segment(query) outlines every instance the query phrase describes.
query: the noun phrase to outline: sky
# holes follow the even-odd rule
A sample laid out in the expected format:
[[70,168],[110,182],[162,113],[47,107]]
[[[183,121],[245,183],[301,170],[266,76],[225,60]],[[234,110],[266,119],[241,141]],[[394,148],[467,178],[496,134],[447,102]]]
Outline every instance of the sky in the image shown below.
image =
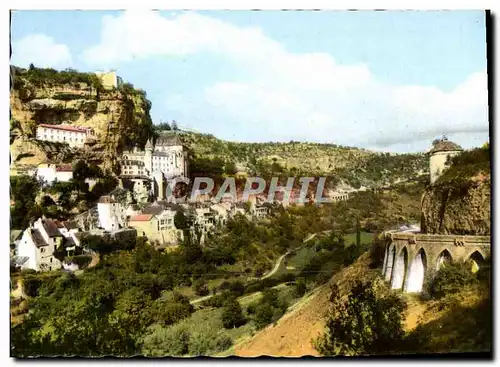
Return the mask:
[[164,11],[19,11],[13,12],[11,33],[12,51],[11,64],[27,68],[31,62],[36,66],[63,69],[70,67],[82,71],[116,70],[123,80],[145,90],[152,103],[151,115],[155,123],[175,120],[180,127],[214,135],[231,141],[305,141],[331,143],[390,152],[416,152],[428,150],[433,139],[444,134],[465,148],[479,146],[489,140],[485,13],[480,11]]

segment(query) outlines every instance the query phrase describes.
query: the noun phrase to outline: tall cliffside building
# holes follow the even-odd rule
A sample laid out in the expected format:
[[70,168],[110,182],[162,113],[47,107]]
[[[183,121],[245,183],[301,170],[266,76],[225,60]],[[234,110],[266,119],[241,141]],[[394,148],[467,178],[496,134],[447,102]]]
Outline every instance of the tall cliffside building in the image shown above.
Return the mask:
[[434,184],[448,166],[450,158],[460,153],[463,149],[458,145],[450,141],[444,136],[442,138],[433,144],[433,146],[428,153],[430,157],[429,161],[430,167],[430,185]]
[[167,133],[162,133],[156,140],[155,144],[149,139],[143,151],[136,147],[131,151],[124,151],[120,159],[121,173],[122,178],[135,180],[147,178],[153,182],[154,193],[156,197],[163,199],[165,196],[165,181],[177,177],[186,177],[188,174],[188,165],[187,152],[177,136]]

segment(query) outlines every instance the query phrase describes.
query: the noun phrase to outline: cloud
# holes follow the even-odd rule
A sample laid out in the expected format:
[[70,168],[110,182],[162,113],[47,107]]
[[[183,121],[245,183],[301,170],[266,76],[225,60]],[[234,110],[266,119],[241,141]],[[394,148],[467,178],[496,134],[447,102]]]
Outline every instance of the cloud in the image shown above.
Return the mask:
[[27,67],[32,63],[38,67],[46,67],[57,68],[68,67],[71,65],[72,59],[69,48],[63,44],[57,44],[54,39],[43,34],[32,34],[12,43],[12,56],[11,63],[17,66]]
[[208,124],[212,130],[218,124],[231,131],[218,131],[224,138],[235,137],[240,140],[308,140],[369,147],[388,147],[403,143],[415,146],[428,145],[431,139],[440,134],[483,133],[488,131],[486,69],[472,74],[452,91],[445,92],[436,87],[415,85],[405,86],[391,85],[378,80],[365,64],[339,65],[329,53],[290,53],[279,43],[268,37],[259,28],[241,28],[229,23],[191,12],[163,17],[158,12],[125,12],[116,17],[108,16],[103,19],[100,43],[85,51],[83,56],[87,63],[95,65],[106,65],[159,55],[172,56],[184,56],[200,53],[216,54],[234,64],[247,77],[232,81],[231,76],[207,86],[200,93],[190,91],[183,95],[176,94],[175,98],[179,103],[177,107],[183,117],[189,119],[183,123],[199,128],[208,123],[200,118],[199,110],[216,119]]

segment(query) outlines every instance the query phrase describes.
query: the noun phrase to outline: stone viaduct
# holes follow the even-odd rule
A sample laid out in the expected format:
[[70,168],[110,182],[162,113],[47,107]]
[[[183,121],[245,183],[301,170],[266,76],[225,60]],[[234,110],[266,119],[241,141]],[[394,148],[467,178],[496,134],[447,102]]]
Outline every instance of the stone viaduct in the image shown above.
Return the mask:
[[386,242],[383,269],[383,276],[390,284],[392,289],[400,289],[408,293],[421,292],[426,281],[432,278],[443,263],[453,261],[471,261],[471,267],[477,270],[490,255],[490,236],[439,235],[403,232],[384,232]]

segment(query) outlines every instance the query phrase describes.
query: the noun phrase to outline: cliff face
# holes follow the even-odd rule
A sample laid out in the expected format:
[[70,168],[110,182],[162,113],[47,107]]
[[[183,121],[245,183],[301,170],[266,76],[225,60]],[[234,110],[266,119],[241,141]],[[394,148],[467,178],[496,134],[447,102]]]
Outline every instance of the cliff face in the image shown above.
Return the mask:
[[472,180],[468,186],[451,188],[439,186],[429,188],[424,194],[422,200],[421,228],[424,233],[439,234],[480,235],[490,235],[491,225],[490,203],[491,201],[491,183],[490,176],[479,175]]
[[10,101],[11,119],[15,121],[16,133],[25,140],[36,136],[36,126],[41,123],[54,124],[62,123],[93,128],[98,138],[93,150],[101,153],[97,159],[106,166],[111,167],[118,151],[125,146],[138,145],[144,145],[153,132],[153,126],[149,113],[151,105],[144,92],[135,89],[129,84],[117,89],[105,90],[99,83],[98,79],[91,74],[72,72],[56,72],[49,69],[36,69],[27,71],[16,67]]

